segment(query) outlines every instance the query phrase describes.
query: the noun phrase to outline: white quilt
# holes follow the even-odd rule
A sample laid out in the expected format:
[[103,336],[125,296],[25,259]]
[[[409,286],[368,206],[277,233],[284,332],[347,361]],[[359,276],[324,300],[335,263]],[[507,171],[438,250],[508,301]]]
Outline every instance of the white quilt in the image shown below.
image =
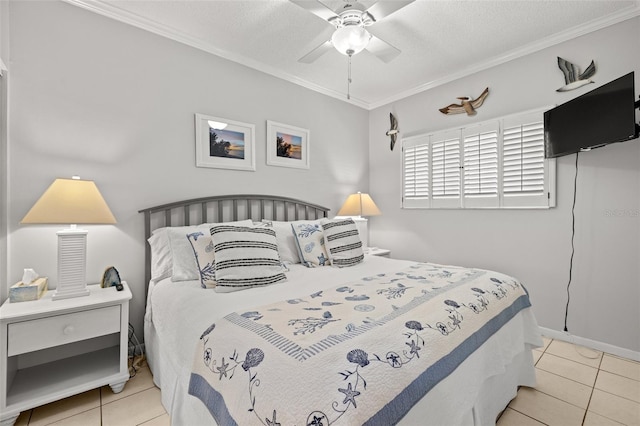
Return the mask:
[[203,401],[218,424],[264,425],[395,424],[426,393],[449,375],[470,355],[520,311],[530,306],[528,295],[518,281],[499,273],[475,269],[420,263],[395,272],[376,273],[355,281],[267,305],[245,309],[219,318],[214,314],[207,329],[202,329],[195,352],[189,392]]

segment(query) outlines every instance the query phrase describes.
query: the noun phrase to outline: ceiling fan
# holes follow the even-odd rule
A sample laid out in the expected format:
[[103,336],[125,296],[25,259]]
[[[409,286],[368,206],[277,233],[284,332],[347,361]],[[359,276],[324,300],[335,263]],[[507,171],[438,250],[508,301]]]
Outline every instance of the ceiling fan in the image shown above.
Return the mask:
[[397,48],[369,33],[365,27],[370,26],[416,0],[378,1],[367,9],[356,0],[349,1],[343,0],[344,4],[336,10],[331,9],[319,0],[289,0],[325,20],[336,28],[331,38],[302,57],[297,61],[303,63],[312,63],[333,47],[341,53],[350,57],[365,49],[386,63],[390,62],[401,53]]

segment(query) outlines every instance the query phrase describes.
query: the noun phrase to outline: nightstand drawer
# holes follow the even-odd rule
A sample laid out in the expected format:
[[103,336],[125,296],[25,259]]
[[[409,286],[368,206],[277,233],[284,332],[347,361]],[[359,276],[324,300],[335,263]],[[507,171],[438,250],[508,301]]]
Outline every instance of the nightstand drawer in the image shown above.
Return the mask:
[[12,356],[60,345],[118,332],[120,331],[120,315],[121,305],[108,307],[39,319],[8,324],[8,356]]

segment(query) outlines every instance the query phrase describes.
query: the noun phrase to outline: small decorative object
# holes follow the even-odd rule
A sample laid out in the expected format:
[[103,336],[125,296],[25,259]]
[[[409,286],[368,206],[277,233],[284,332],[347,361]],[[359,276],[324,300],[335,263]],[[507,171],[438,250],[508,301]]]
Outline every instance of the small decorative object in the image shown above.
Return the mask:
[[489,92],[488,86],[476,99],[472,99],[468,96],[462,97],[456,97],[462,102],[459,104],[451,104],[446,107],[439,109],[439,111],[446,115],[457,114],[461,113],[466,112],[468,116],[472,116],[476,114],[475,109],[479,108],[483,103],[485,99],[488,96]]
[[114,286],[119,290],[122,286],[120,277],[118,272],[115,267],[111,266],[105,269],[102,279],[101,286],[103,288]]
[[44,277],[39,277],[39,274],[32,269],[24,269],[22,281],[15,284],[9,289],[9,298],[11,303],[38,300],[47,289],[48,278]]
[[399,133],[397,120],[394,115],[390,112],[390,130],[386,132],[386,135],[390,137],[390,147],[391,151],[393,151],[395,144],[397,140],[397,134]]
[[195,118],[196,146],[196,166],[201,167],[229,169],[251,171],[255,171],[255,147],[254,143],[255,125],[222,118],[196,113]]
[[565,80],[565,85],[556,90],[558,92],[563,92],[573,90],[590,83],[594,83],[595,82],[589,78],[596,73],[596,68],[593,60],[584,72],[581,75],[578,67],[563,58],[557,57],[559,69],[563,72]]
[[305,129],[271,121],[267,121],[267,164],[270,165],[294,168],[309,169],[309,147],[310,131]]

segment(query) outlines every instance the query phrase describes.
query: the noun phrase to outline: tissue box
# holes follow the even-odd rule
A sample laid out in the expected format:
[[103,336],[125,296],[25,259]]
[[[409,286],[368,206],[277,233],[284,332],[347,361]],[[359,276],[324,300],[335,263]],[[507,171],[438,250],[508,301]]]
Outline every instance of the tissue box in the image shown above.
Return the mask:
[[39,299],[47,289],[47,284],[48,280],[47,277],[41,277],[29,284],[25,284],[22,282],[17,283],[9,288],[9,298],[11,303],[18,302],[30,301]]

